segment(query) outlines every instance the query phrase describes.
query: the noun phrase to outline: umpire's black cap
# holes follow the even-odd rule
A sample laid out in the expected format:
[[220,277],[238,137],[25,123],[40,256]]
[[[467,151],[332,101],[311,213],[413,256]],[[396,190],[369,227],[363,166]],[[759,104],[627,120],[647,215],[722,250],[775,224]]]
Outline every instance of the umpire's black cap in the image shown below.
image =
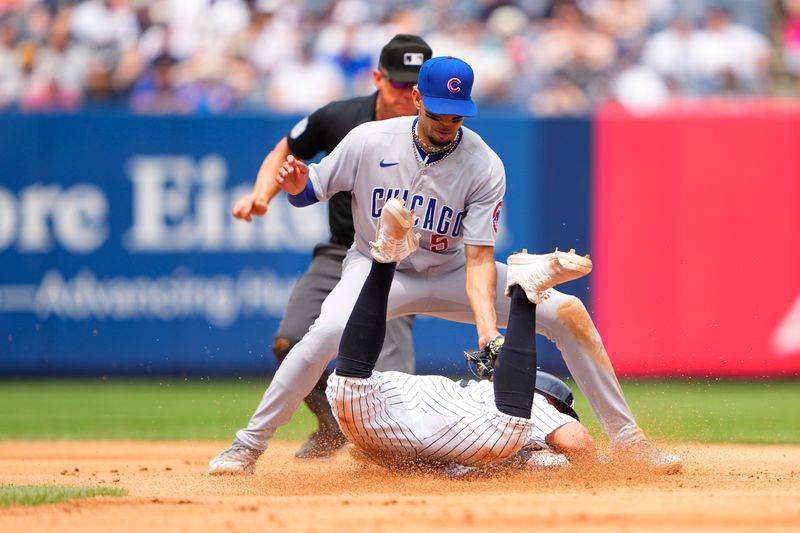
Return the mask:
[[432,51],[429,45],[419,36],[406,34],[396,34],[383,48],[380,55],[379,65],[387,71],[389,79],[398,82],[416,82],[420,68],[424,62],[432,57]]
[[535,387],[536,391],[554,400],[556,405],[557,410],[574,418],[579,421],[578,413],[574,410],[574,399],[573,394],[568,385],[554,375],[541,371],[537,371]]

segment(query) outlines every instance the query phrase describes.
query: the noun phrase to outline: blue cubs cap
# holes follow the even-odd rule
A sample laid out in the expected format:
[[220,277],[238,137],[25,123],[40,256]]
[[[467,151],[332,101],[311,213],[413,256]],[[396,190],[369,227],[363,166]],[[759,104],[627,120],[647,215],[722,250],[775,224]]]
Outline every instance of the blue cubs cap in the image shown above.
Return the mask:
[[442,115],[452,115],[464,117],[471,117],[476,115],[477,111],[476,105],[471,99],[471,94],[474,78],[473,70],[467,63],[460,59],[450,56],[444,56],[431,58],[423,64],[419,72],[418,83],[418,89],[421,94],[426,110],[432,113]]

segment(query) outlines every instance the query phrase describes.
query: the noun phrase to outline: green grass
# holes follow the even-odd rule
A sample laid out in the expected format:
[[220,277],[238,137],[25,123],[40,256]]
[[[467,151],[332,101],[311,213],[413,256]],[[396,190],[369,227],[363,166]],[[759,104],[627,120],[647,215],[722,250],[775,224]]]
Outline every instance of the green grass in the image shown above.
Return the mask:
[[127,489],[117,488],[93,487],[59,486],[13,485],[0,485],[0,507],[16,505],[34,506],[38,505],[51,504],[74,499],[87,498],[98,496],[109,496],[120,497],[128,494]]
[[[237,379],[144,379],[112,378],[87,380],[0,380],[0,440],[106,439],[161,440],[231,439],[237,429],[246,425],[268,382],[257,378]],[[656,440],[710,442],[779,443],[800,443],[800,381],[623,381],[626,396],[640,424]],[[304,439],[314,428],[316,424],[304,405],[288,425],[280,429],[275,438]],[[576,394],[576,408],[594,436],[602,438],[602,434],[582,395]]]
[[[723,442],[777,444],[800,443],[800,380],[747,381],[743,380],[679,381],[660,381],[628,381],[622,383],[622,387],[639,424],[652,439],[672,441]],[[593,416],[582,416],[582,420],[596,437],[603,434]],[[576,393],[576,411],[587,415],[591,411],[584,397]],[[571,383],[574,392],[578,389]]]
[[[255,378],[218,380],[209,378],[171,379],[144,379],[110,378],[87,380],[24,380],[0,381],[0,405],[6,407],[0,419],[0,439],[27,439],[44,440],[67,439],[104,439],[165,440],[232,439],[235,431],[245,426],[269,382]],[[314,430],[314,420],[305,408],[300,410],[291,423],[281,430],[276,438],[301,439]]]

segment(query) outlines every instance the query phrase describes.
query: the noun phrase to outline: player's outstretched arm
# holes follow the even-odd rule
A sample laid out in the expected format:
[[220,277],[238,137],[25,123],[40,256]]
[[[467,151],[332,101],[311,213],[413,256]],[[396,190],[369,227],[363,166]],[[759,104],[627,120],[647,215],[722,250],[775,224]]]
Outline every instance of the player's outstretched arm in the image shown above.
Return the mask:
[[479,347],[484,347],[498,335],[495,304],[496,300],[496,279],[497,275],[494,257],[494,247],[488,246],[465,245],[466,264],[465,277],[465,287],[468,299],[474,315],[478,336]]
[[264,216],[268,209],[268,205],[276,195],[280,192],[281,188],[275,178],[281,165],[289,155],[293,155],[288,145],[287,138],[283,137],[264,159],[259,170],[252,192],[239,197],[235,203],[232,211],[233,217],[250,222],[253,216]]
[[275,178],[280,187],[290,195],[297,195],[304,191],[309,178],[309,167],[303,162],[292,155],[288,155],[279,168]]
[[597,454],[594,442],[585,427],[579,422],[576,421],[565,424],[546,436],[545,441],[552,450],[558,453],[563,453],[572,464],[582,468],[586,467],[590,468],[598,466],[598,461]]

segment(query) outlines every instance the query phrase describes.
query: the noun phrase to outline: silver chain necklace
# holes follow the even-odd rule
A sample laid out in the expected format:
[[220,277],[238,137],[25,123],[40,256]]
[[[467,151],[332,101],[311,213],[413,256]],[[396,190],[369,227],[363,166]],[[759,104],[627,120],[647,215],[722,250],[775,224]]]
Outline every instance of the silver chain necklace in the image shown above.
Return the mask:
[[[441,148],[432,148],[420,140],[416,131],[416,123],[412,128],[412,149],[418,163],[424,167],[430,167],[440,162],[453,152],[460,139],[461,133],[460,127],[455,138],[447,145]],[[443,153],[442,157],[431,163],[427,162],[431,155],[438,155]],[[424,160],[420,157],[418,146],[424,150],[427,154]]]

